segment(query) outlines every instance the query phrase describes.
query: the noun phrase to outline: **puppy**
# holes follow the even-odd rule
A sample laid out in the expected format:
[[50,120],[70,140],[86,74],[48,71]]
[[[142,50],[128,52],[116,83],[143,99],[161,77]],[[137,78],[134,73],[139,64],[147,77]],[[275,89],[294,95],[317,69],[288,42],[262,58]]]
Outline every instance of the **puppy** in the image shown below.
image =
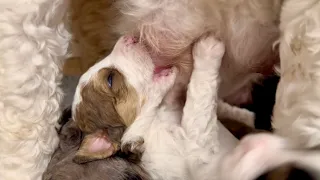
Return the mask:
[[191,46],[195,40],[205,32],[211,31],[225,43],[226,50],[222,63],[220,71],[221,77],[221,84],[218,96],[230,104],[237,105],[241,105],[250,102],[251,98],[251,91],[252,83],[264,75],[267,75],[273,72],[273,65],[279,60],[277,50],[273,51],[272,46],[275,41],[279,38],[279,15],[283,0],[262,0],[258,1],[254,0],[235,0],[231,1],[227,0],[192,0],[184,1],[162,0],[144,0],[140,1],[132,0],[118,0],[117,5],[122,13],[118,25],[115,27],[116,31],[123,34],[132,33],[140,37],[141,41],[146,44],[153,57],[154,62],[157,66],[164,67],[171,65],[178,65],[180,69],[178,77],[174,87],[167,96],[168,101],[180,95],[188,82],[192,67],[191,58]]
[[150,179],[147,173],[139,166],[135,163],[127,160],[121,157],[117,156],[107,159],[95,161],[80,165],[72,161],[80,145],[82,137],[82,134],[80,130],[76,125],[74,121],[70,120],[71,116],[71,109],[67,109],[64,113],[61,119],[61,124],[65,124],[59,133],[60,142],[58,148],[53,155],[47,169],[43,175],[43,180],[98,180],[102,179],[121,180],[146,180]]
[[85,134],[84,140],[75,158],[78,163],[108,157],[116,153],[117,141],[110,136],[108,123],[113,122],[114,126],[118,124],[123,124],[128,127],[121,140],[121,148],[123,152],[131,152],[137,154],[143,153],[141,159],[141,164],[153,179],[215,179],[215,169],[221,153],[232,148],[237,144],[237,140],[217,120],[217,97],[219,81],[218,75],[221,61],[224,54],[224,45],[212,36],[212,35],[202,37],[193,48],[194,68],[188,89],[187,98],[183,111],[179,111],[163,101],[165,96],[173,86],[178,72],[177,68],[172,67],[159,71],[153,63],[152,59],[146,48],[134,38],[130,36],[125,36],[119,39],[110,55],[89,69],[81,78],[76,91],[72,109],[74,120]]

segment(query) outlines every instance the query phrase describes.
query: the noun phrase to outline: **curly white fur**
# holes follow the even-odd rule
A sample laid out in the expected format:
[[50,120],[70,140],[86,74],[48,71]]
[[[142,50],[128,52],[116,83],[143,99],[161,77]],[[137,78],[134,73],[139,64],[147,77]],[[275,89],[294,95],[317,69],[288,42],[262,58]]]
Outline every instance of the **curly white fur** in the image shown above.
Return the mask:
[[5,180],[37,180],[41,179],[43,171],[45,170],[53,152],[57,146],[58,138],[55,129],[56,122],[60,115],[60,111],[59,106],[62,99],[62,92],[59,87],[61,76],[61,67],[68,48],[68,44],[70,37],[63,23],[68,1],[64,0],[2,0],[0,4],[0,121],[0,179]]
[[281,19],[281,23],[280,27],[283,35],[280,41],[281,71],[280,69],[281,76],[276,95],[276,102],[274,110],[273,127],[278,134],[288,138],[303,146],[310,147],[315,146],[320,144],[320,112],[319,108],[320,104],[320,0],[306,0],[302,1],[296,0],[287,0],[284,4]]

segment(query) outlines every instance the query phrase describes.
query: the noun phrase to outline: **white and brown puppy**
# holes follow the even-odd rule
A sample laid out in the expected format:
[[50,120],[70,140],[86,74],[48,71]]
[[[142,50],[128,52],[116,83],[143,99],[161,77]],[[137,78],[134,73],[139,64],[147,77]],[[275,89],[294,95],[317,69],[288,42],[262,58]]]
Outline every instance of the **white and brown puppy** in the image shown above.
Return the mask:
[[178,70],[174,67],[157,71],[151,57],[142,44],[137,42],[133,37],[123,37],[118,41],[110,55],[92,67],[82,76],[76,91],[73,107],[73,116],[80,129],[87,134],[75,158],[79,162],[84,162],[96,159],[106,158],[114,153],[119,144],[111,138],[108,130],[110,123],[129,126],[121,140],[122,150],[137,153],[143,152],[141,160],[142,165],[154,179],[170,179],[174,180],[181,179],[215,179],[215,173],[221,152],[231,149],[237,144],[237,140],[217,120],[216,108],[218,103],[217,98],[219,80],[219,70],[221,61],[224,54],[224,45],[211,35],[202,37],[193,48],[194,68],[188,88],[186,103],[182,112],[163,102],[165,95],[173,86]]

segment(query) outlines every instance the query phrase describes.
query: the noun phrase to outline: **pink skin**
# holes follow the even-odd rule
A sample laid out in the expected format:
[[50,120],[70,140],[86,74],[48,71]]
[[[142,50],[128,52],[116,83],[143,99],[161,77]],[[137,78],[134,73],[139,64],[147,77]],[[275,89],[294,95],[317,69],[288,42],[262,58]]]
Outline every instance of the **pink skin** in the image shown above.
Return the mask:
[[92,147],[91,145],[89,151],[92,152],[100,152],[101,150],[108,149],[111,147],[111,144],[107,137],[101,137],[94,139],[92,143]]
[[[172,72],[172,68],[170,67],[155,67],[154,72],[154,78],[153,76],[154,81],[158,81],[161,77],[169,76]],[[125,46],[127,46],[138,43],[138,38],[137,38],[133,36],[127,36],[123,37],[123,38]]]
[[138,43],[138,39],[136,37],[130,36],[125,36],[124,38],[125,44],[126,46],[130,46],[129,45]]
[[161,77],[165,77],[170,75],[171,74],[173,70],[170,68],[168,69],[163,69],[160,71],[156,73],[156,71],[153,78],[154,81],[159,81],[157,80],[161,79]]

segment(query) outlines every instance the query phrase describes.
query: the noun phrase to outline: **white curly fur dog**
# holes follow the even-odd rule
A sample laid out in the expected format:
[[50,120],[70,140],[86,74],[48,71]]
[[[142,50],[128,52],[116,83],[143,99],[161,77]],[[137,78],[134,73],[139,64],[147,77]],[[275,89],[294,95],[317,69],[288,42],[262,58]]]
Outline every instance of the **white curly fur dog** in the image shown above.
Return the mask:
[[0,148],[0,179],[5,180],[19,180],[23,179],[30,180],[40,180],[45,170],[53,152],[58,144],[58,137],[55,129],[56,123],[60,115],[60,103],[63,95],[59,85],[62,76],[61,68],[65,54],[66,55],[70,37],[63,23],[68,1],[64,0],[39,0],[35,1],[21,0],[2,0],[0,3]]

